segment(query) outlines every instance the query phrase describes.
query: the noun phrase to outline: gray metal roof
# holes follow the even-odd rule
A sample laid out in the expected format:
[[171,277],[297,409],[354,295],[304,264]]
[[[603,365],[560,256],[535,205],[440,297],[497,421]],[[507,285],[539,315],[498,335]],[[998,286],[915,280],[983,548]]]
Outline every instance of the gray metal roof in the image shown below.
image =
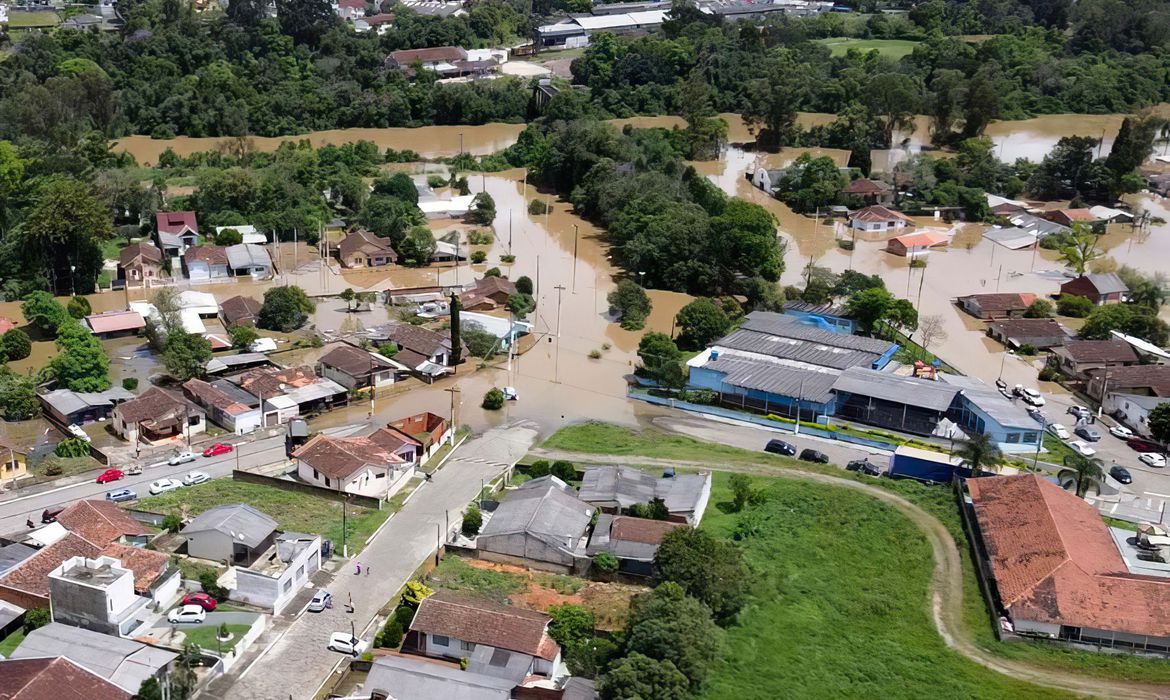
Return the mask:
[[1116,273],[1091,273],[1084,275],[1086,279],[1093,284],[1099,294],[1105,294],[1124,293],[1129,291],[1129,289]]
[[313,383],[288,390],[285,395],[299,404],[348,393],[343,386],[332,380],[319,377]]
[[1021,428],[1029,430],[1039,430],[1040,426],[1021,406],[1007,399],[994,387],[988,385],[977,379],[961,376],[947,375],[942,379],[945,383],[961,389],[964,398],[987,414],[1001,426],[1008,428]]
[[960,390],[958,387],[941,382],[900,376],[885,372],[855,367],[846,370],[836,381],[831,389],[838,393],[848,393],[916,406],[942,412],[947,410]]
[[555,477],[547,476],[526,482],[508,496],[497,508],[480,533],[480,537],[486,537],[522,533],[537,537],[555,546],[570,548],[583,537],[590,523],[595,509],[572,494],[566,483]]
[[718,358],[707,362],[702,368],[724,373],[723,381],[730,385],[746,389],[763,391],[773,394],[819,403],[828,402],[832,397],[831,388],[839,374],[835,372],[821,372],[797,368],[765,360],[727,354],[721,354]]
[[102,392],[83,393],[62,389],[52,391],[40,396],[42,400],[60,413],[67,415],[94,407],[111,406],[116,402],[127,401],[135,398],[134,394],[118,385]]
[[372,694],[376,691],[393,698],[416,700],[508,700],[516,683],[507,679],[493,677],[462,670],[456,667],[402,656],[378,656],[375,660],[362,688],[364,694]]
[[220,505],[209,509],[193,519],[182,528],[183,534],[214,530],[227,535],[236,541],[251,547],[256,547],[277,529],[277,522],[252,506],[245,504]]
[[1071,232],[1070,228],[1049,220],[1038,217],[1031,214],[1021,213],[1009,217],[1009,221],[1016,226],[1035,232],[1041,237],[1058,233],[1066,233]]
[[522,683],[533,663],[534,657],[528,654],[495,647],[485,644],[477,644],[468,661],[467,672],[503,679],[518,685]]
[[0,600],[0,629],[4,628],[26,612],[26,609],[6,601]]
[[252,408],[259,407],[260,402],[259,398],[242,389],[237,385],[226,379],[218,379],[213,381],[209,382],[211,386],[227,395],[230,399],[236,402]]
[[696,513],[704,492],[709,486],[711,477],[709,473],[699,473],[678,474],[673,477],[664,477],[657,479],[655,490],[655,496],[663,500],[669,513]]
[[895,345],[886,341],[828,331],[806,324],[791,316],[766,312],[752,312],[741,327],[711,344],[712,349],[726,348],[837,369],[869,366]]
[[263,364],[271,361],[262,353],[240,353],[240,354],[215,357],[208,361],[206,367],[207,373],[220,373],[237,367],[258,364]]
[[697,509],[710,478],[710,474],[680,474],[673,477],[657,477],[634,468],[623,466],[592,466],[585,468],[578,498],[588,503],[618,503],[623,509],[639,503],[648,503],[654,498],[662,499],[671,513],[693,513]]
[[175,653],[130,640],[54,622],[29,633],[12,655],[14,659],[62,656],[131,692],[136,692],[147,678],[154,676],[177,657]]
[[824,330],[804,323],[799,319],[781,313],[754,311],[747,316],[740,328],[787,338],[792,338],[812,341],[838,348],[863,351],[880,355],[887,351],[893,344],[884,340],[844,334]]
[[246,244],[243,243],[226,247],[226,252],[230,267],[234,269],[249,267],[259,267],[272,268],[272,262],[268,252],[261,246],[254,244]]
[[32,556],[38,551],[37,549],[21,543],[13,543],[8,545],[0,546],[0,575],[2,575],[10,569]]

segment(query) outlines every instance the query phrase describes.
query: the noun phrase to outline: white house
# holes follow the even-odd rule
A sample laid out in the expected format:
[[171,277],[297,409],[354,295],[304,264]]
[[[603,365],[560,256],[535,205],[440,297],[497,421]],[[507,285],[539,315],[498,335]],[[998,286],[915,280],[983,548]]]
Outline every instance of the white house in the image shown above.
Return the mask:
[[850,227],[858,231],[875,232],[898,231],[915,225],[912,219],[900,213],[879,205],[873,205],[859,210],[851,214],[849,220]]
[[262,246],[248,243],[237,244],[226,248],[226,254],[231,274],[238,276],[250,276],[254,279],[265,279],[273,276],[273,264],[267,251]]
[[1149,414],[1158,406],[1170,400],[1162,397],[1148,396],[1128,393],[1110,392],[1105,403],[1105,411],[1112,415],[1119,417],[1122,422],[1136,433],[1146,437],[1151,435],[1148,420]]
[[341,437],[319,434],[295,450],[292,455],[297,461],[297,476],[305,482],[331,490],[379,498],[389,498],[405,486],[415,469],[419,443],[396,431],[381,428],[369,436]]
[[210,420],[220,426],[236,434],[249,433],[262,425],[262,419],[259,400],[225,381],[219,380],[214,384],[193,377],[183,384],[184,395],[189,399],[205,409]]
[[193,246],[186,249],[183,255],[183,263],[188,278],[194,283],[208,282],[217,279],[227,279],[231,274],[227,253],[227,249],[219,246]]
[[292,532],[284,532],[277,535],[271,548],[246,567],[238,566],[230,568],[221,581],[229,590],[229,599],[268,609],[275,615],[280,614],[291,601],[308,583],[311,576],[321,568],[321,536]]

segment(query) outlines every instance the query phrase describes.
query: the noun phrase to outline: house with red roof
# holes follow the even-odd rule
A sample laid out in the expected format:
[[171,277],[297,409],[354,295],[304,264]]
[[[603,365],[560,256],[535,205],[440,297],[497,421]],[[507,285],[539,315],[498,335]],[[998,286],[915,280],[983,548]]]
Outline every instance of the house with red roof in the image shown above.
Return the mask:
[[872,205],[852,213],[849,217],[849,225],[853,230],[868,232],[877,232],[900,231],[915,225],[912,219],[901,213],[880,205]]
[[83,698],[87,700],[131,700],[132,693],[121,688],[97,674],[61,656],[5,660],[0,662],[0,688],[4,689],[4,700],[61,700],[65,698]]
[[181,211],[177,212],[158,212],[155,217],[156,223],[156,231],[158,247],[168,256],[176,256],[181,254],[188,248],[197,244],[199,235],[196,214],[192,211]]
[[422,446],[419,442],[397,431],[381,428],[366,436],[338,437],[319,433],[293,452],[292,457],[297,460],[297,474],[302,481],[330,490],[379,498],[389,498],[403,488],[415,471],[416,457]]
[[972,535],[979,573],[995,614],[1000,620],[999,636],[1052,640],[1089,648],[1164,654],[1170,654],[1170,578],[1132,573],[1096,507],[1038,474],[975,478],[962,482],[967,497],[962,517]]
[[140,335],[146,327],[146,321],[139,312],[131,310],[115,310],[86,316],[84,321],[94,335],[102,339]]
[[387,424],[386,429],[397,432],[403,437],[418,442],[421,448],[418,460],[420,465],[425,463],[431,457],[443,446],[454,443],[455,432],[445,418],[436,414],[428,412],[423,412],[393,421]]
[[1084,208],[1078,208],[1076,209],[1062,209],[1050,211],[1045,214],[1045,218],[1057,223],[1071,228],[1075,224],[1082,224],[1092,226],[1102,223],[1102,219],[1095,214],[1090,209]]
[[989,293],[969,295],[957,298],[957,302],[963,310],[979,319],[988,320],[1010,318],[1022,318],[1025,312],[1036,299],[1036,295],[1029,293]]
[[912,233],[899,235],[887,241],[887,252],[897,255],[914,259],[925,256],[934,249],[946,247],[949,243],[951,236],[950,232],[933,229],[929,229]]
[[867,204],[889,205],[893,203],[893,189],[885,183],[864,178],[857,178],[848,183],[842,190],[841,194],[851,197],[858,197]]

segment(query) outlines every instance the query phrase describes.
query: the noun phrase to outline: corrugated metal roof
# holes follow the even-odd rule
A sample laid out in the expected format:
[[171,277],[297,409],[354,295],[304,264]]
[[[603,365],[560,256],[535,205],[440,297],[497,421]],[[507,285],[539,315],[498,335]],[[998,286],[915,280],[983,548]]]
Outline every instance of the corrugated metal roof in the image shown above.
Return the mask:
[[30,658],[62,656],[125,689],[140,688],[143,681],[155,675],[163,668],[177,658],[177,654],[130,640],[54,622],[29,633],[13,654],[12,658]]
[[1002,427],[1039,430],[1040,426],[1022,407],[1004,397],[997,389],[978,380],[963,376],[947,375],[943,378],[944,382],[960,389],[964,398],[987,414]]
[[772,394],[820,403],[828,402],[832,397],[831,389],[839,374],[835,372],[821,372],[791,367],[767,361],[755,361],[742,357],[723,355],[704,364],[704,369],[724,373],[723,381],[730,385],[746,389],[764,391]]
[[889,373],[856,367],[845,370],[832,386],[833,391],[839,393],[848,393],[916,406],[942,412],[950,407],[955,397],[961,391],[958,387],[941,382],[900,376]]
[[565,483],[559,479],[549,476],[526,482],[503,501],[481,531],[479,538],[520,533],[536,536],[557,546],[568,548],[583,537],[589,525],[595,509],[573,495]]
[[185,533],[213,530],[229,535],[232,539],[251,547],[257,546],[277,528],[277,522],[252,506],[245,504],[232,504],[211,508],[190,521],[181,531]]
[[756,311],[748,315],[740,328],[782,337],[812,341],[838,348],[857,350],[881,355],[894,345],[884,340],[844,334],[828,331],[803,323],[800,319],[780,313]]
[[[838,347],[824,343],[757,332],[745,329],[739,329],[712,344],[712,350],[729,349],[771,357],[795,361],[817,366],[841,370],[852,367],[870,367],[881,354]],[[835,335],[845,338],[851,337],[826,331],[820,331],[828,335]]]

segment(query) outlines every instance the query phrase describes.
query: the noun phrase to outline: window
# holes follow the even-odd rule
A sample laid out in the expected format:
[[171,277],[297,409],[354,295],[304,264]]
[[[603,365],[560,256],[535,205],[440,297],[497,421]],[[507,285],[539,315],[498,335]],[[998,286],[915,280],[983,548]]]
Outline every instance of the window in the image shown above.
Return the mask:
[[1020,433],[1008,433],[1006,437],[1006,442],[1010,444],[1015,443],[1020,443]]
[[283,592],[286,593],[290,590],[292,585],[292,581],[290,580],[286,580],[283,584]]
[[299,579],[304,577],[305,573],[305,566],[301,565],[298,569],[296,573],[296,578]]
[[439,635],[431,635],[431,642],[437,646],[449,646],[450,641],[447,636]]
[[201,417],[198,414],[189,416],[188,422],[190,426],[195,426],[199,425],[201,421]]
[[477,646],[473,643],[462,641],[460,643],[460,647],[462,651],[472,652],[475,648]]
[[316,480],[320,479],[320,475],[316,468],[313,469],[313,474],[314,480]]
[[1027,432],[1023,434],[1022,443],[1035,444],[1039,440],[1039,434],[1035,432]]
[[376,474],[376,478],[381,479],[385,478],[388,474],[380,472]]

